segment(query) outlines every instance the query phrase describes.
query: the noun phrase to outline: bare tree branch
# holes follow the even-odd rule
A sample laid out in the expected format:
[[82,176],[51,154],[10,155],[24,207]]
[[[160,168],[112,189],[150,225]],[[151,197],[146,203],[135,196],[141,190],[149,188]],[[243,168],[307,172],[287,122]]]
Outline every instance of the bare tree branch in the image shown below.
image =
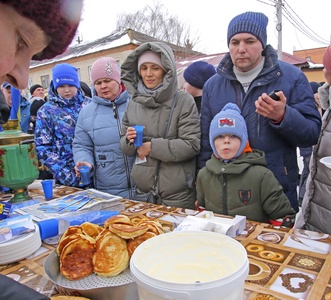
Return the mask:
[[123,13],[117,16],[116,30],[121,31],[129,28],[166,42],[192,50],[194,46],[198,43],[200,37],[191,37],[190,27],[179,20],[177,16],[170,16],[163,4],[156,1],[153,6],[147,6],[137,12],[129,14]]

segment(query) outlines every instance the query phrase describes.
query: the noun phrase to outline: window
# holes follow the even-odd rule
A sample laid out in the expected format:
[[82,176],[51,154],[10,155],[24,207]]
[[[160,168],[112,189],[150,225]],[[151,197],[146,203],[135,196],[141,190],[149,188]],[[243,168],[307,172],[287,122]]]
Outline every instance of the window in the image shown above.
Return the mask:
[[91,67],[93,66],[88,66],[88,76],[90,83],[91,84],[92,84],[91,79],[90,80],[91,76]]
[[32,79],[33,78],[29,77],[28,82],[28,88],[30,88],[33,84]]
[[79,80],[81,80],[80,77],[81,79],[80,68],[77,68],[77,72],[78,74]]
[[40,77],[41,81],[41,85],[42,85],[44,89],[48,89],[50,86],[50,77],[49,75],[45,75]]

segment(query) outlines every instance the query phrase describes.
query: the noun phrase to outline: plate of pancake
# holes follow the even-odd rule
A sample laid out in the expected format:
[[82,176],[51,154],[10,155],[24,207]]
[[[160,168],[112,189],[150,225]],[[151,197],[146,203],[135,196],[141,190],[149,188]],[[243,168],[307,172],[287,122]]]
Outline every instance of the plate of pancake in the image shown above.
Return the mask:
[[87,222],[80,225],[71,226],[64,232],[59,241],[56,252],[59,257],[60,269],[60,273],[69,280],[76,280],[81,279],[94,273],[100,276],[108,277],[117,276],[128,267],[130,258],[137,247],[144,241],[157,235],[164,233],[162,226],[157,219],[142,218],[138,221],[132,222],[128,216],[124,215],[116,215],[107,219],[103,226]]

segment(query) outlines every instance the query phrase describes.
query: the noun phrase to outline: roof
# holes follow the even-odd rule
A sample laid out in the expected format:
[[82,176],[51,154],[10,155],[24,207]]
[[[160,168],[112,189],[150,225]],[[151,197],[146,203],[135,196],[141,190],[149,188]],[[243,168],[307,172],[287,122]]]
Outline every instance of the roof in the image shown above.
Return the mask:
[[[134,44],[138,46],[146,42],[157,41],[161,40],[154,38],[150,36],[136,31],[131,29],[126,29],[119,32],[115,31],[109,35],[98,39],[94,41],[90,41],[69,47],[67,49],[63,54],[59,55],[54,58],[40,61],[31,61],[30,68],[34,68],[43,65],[51,64],[57,62],[66,61],[72,58],[79,57],[85,55],[102,51],[131,44]],[[187,49],[179,46],[168,43],[176,53],[187,53]],[[190,54],[199,53],[195,51],[190,51],[189,50]]]
[[[31,61],[30,68],[34,68],[43,65],[51,64],[63,61],[66,61],[72,58],[83,56],[88,54],[95,53],[102,51],[131,44],[134,44],[138,46],[146,42],[155,41],[161,41],[157,39],[137,31],[130,29],[126,29],[122,31],[114,31],[109,35],[98,39],[94,41],[88,41],[67,48],[67,49],[63,54],[59,55],[54,58],[40,61]],[[186,56],[191,54],[195,54],[184,59],[177,60],[177,69],[188,66],[191,63],[198,60],[206,61],[216,67],[227,52],[207,55],[194,51],[192,51],[182,47],[168,43],[176,53],[180,53]],[[283,52],[283,56],[282,60],[299,67],[309,67],[308,63],[305,59]]]
[[[199,54],[201,55],[196,55],[183,59],[177,61],[176,64],[177,69],[180,70],[181,68],[185,68],[192,63],[200,60],[205,61],[215,66],[216,68],[220,62],[227,52],[222,52],[224,53],[220,53],[207,55]],[[307,61],[306,60],[299,57],[283,52],[282,55],[282,60],[286,62],[296,66],[300,68],[303,67],[308,67],[309,65]]]

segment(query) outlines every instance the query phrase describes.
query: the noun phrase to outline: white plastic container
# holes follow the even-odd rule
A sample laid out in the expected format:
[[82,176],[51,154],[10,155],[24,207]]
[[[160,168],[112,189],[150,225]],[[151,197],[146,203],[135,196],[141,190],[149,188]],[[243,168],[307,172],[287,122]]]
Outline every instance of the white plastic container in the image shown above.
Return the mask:
[[248,275],[249,269],[249,263],[246,250],[238,241],[225,235],[219,233],[203,231],[186,231],[182,232],[173,232],[157,236],[146,241],[137,248],[131,258],[130,265],[131,273],[137,284],[139,297],[140,300],[218,300],[222,299],[233,300],[243,300],[244,282]]

